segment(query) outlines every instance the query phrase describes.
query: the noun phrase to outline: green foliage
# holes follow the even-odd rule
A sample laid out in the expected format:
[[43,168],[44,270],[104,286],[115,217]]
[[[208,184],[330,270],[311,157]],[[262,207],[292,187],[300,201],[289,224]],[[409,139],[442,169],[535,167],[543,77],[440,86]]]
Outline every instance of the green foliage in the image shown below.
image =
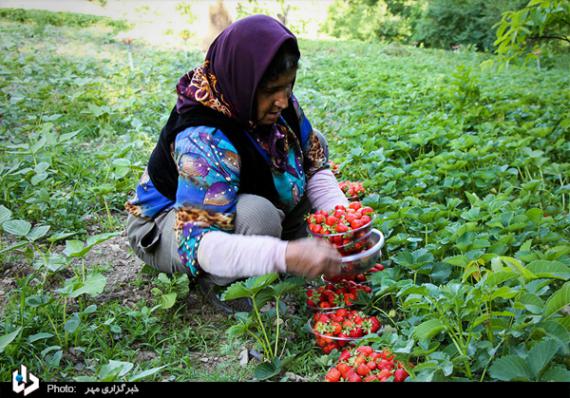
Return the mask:
[[330,5],[326,23],[322,28],[327,33],[339,38],[365,40],[379,40],[407,42],[411,37],[422,10],[425,6],[426,1],[394,0],[382,1],[360,0],[336,0]]
[[570,40],[570,3],[565,0],[530,0],[523,9],[514,9],[504,12],[498,26],[494,45],[503,62],[509,62],[518,58],[524,58],[526,62],[535,59],[540,69],[540,60],[544,58],[548,59],[553,50],[564,51],[568,52]]
[[188,283],[188,276],[185,274],[168,276],[166,273],[160,273],[155,281],[156,287],[152,287],[151,293],[157,298],[159,307],[165,310],[173,307],[179,297],[184,297],[188,295],[189,290]]
[[[281,326],[287,323],[284,318],[288,308],[282,300],[284,296],[297,290],[305,283],[303,278],[289,278],[274,284],[278,280],[278,275],[274,273],[249,278],[245,281],[236,282],[227,288],[222,297],[226,301],[246,298],[252,301],[253,309],[251,313],[236,313],[237,324],[228,329],[228,334],[233,337],[242,336],[253,337],[264,352],[264,362],[256,370],[256,377],[261,380],[273,377],[280,373],[289,360],[281,361],[286,352],[287,335]],[[271,309],[265,311],[261,309],[271,302]],[[284,340],[282,344],[280,338]]]
[[60,13],[38,10],[15,9],[3,8],[0,11],[0,19],[23,23],[32,23],[44,27],[47,25],[58,26],[65,26],[83,28],[98,24],[112,28],[116,32],[128,29],[130,25],[122,20],[116,20],[111,18],[75,13]]
[[492,50],[492,46],[495,39],[495,31],[494,26],[500,19],[503,12],[520,8],[525,0],[500,0],[496,1],[476,0],[432,0],[429,4],[414,33],[414,38],[427,46],[450,49],[458,45],[467,46],[471,45],[480,50]]

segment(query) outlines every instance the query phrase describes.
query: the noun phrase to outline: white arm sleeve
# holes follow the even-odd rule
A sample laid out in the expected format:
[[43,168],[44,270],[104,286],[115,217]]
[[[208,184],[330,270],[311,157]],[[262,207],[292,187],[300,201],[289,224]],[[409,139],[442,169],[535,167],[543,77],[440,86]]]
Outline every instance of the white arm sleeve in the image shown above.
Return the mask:
[[251,236],[231,234],[219,231],[212,231],[205,234],[201,240],[198,250],[197,258],[201,268],[208,273],[216,276],[242,278],[276,272],[284,273],[286,269],[285,255],[288,242],[269,236]]

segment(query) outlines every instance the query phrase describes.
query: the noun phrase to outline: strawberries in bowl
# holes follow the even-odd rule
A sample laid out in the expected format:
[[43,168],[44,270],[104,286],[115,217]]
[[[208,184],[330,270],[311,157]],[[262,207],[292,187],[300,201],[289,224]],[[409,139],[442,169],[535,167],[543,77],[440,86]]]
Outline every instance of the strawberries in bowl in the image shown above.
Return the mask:
[[325,285],[312,288],[307,290],[306,294],[307,298],[307,308],[314,310],[329,310],[352,306],[358,297],[359,293],[364,294],[369,294],[372,290],[369,286],[361,285],[351,281],[349,282],[343,282],[336,285],[329,283]]
[[352,310],[342,308],[332,312],[314,314],[312,318],[311,329],[316,337],[316,342],[325,354],[329,354],[332,350],[341,348],[348,344],[352,344],[366,335],[370,333],[375,333],[380,329],[381,325],[380,321],[374,316],[369,316],[360,311]]
[[361,346],[351,349],[345,349],[341,354],[336,365],[330,369],[325,376],[325,380],[329,382],[337,382],[341,381],[356,382],[382,382],[387,381],[402,382],[406,380],[409,375],[402,363],[396,360],[389,350],[376,351],[371,346]]
[[373,273],[383,271],[385,266],[380,263],[377,263],[370,269],[366,273],[362,273],[351,275],[340,275],[329,278],[327,278],[323,275],[321,278],[323,282],[328,283],[342,283],[350,281],[355,282],[359,284],[369,284],[368,276]]
[[329,211],[321,210],[307,216],[308,229],[312,236],[328,240],[340,249],[341,254],[348,255],[366,248],[366,238],[372,227],[373,215],[374,210],[370,207],[364,206],[359,202],[351,202],[348,207],[341,205],[337,205],[334,210]]

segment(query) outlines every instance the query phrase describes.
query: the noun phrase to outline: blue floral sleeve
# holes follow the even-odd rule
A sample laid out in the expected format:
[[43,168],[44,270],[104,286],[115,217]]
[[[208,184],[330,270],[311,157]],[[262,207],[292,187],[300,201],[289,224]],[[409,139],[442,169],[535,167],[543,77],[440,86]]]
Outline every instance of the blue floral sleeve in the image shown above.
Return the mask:
[[188,267],[192,275],[197,276],[200,270],[197,260],[197,249],[200,241],[205,233],[216,230],[230,232],[234,231],[234,224],[239,183],[239,175],[240,163],[237,151],[221,131],[210,127],[200,126],[189,128],[178,134],[175,141],[174,156],[179,172],[178,187],[174,207],[176,211],[176,232],[179,245],[178,250],[182,263]]

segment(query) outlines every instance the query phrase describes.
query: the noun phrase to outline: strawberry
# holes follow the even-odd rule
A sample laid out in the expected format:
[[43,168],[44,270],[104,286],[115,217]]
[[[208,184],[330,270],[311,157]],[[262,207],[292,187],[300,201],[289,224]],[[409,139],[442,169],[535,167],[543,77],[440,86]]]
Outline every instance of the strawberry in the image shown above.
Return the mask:
[[357,369],[357,373],[361,376],[367,376],[370,372],[370,368],[365,364],[363,363],[359,365]]
[[378,380],[382,381],[386,381],[392,375],[390,371],[391,370],[383,369],[377,375]]
[[346,363],[342,362],[338,364],[336,368],[337,368],[343,378],[346,379],[346,376],[348,372],[351,367]]
[[339,361],[347,361],[350,357],[351,359],[351,352],[347,350],[344,350],[341,354],[339,358]]
[[397,382],[403,382],[409,375],[406,371],[405,369],[400,369],[402,368],[398,369],[394,372],[394,381]]
[[337,368],[331,368],[327,373],[325,377],[325,379],[329,382],[337,382],[340,380],[341,374]]
[[353,373],[349,375],[347,381],[350,382],[362,382],[362,377],[355,373]]
[[372,347],[368,346],[361,346],[357,348],[356,351],[367,356],[371,355],[373,352],[373,351]]

